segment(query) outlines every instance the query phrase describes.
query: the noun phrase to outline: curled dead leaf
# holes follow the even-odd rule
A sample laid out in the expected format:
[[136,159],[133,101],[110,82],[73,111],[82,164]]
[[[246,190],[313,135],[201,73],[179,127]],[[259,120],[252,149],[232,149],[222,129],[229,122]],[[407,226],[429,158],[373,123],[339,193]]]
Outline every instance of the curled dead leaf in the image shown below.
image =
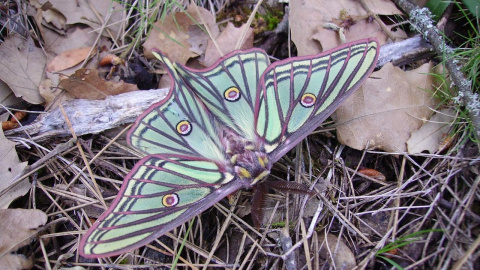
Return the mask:
[[27,112],[23,111],[16,111],[14,114],[14,116],[10,121],[14,123],[18,123],[24,119],[27,115]]
[[2,124],[2,130],[5,131],[17,128],[20,126],[18,123],[16,123],[9,121],[3,121]]
[[[90,26],[93,29],[98,29],[104,27],[106,31],[101,31],[102,35],[107,36],[111,34],[115,36],[118,34],[122,27],[126,10],[121,3],[114,1],[75,1],[53,0],[37,0],[43,6],[45,3],[50,2],[51,8],[66,18],[66,22],[62,22],[69,26],[76,24],[81,24]],[[111,14],[108,17],[108,22],[106,22],[105,26],[102,26],[102,21],[99,21],[98,15],[103,13],[102,17],[107,14]]]
[[21,111],[17,111],[14,113],[14,117],[13,117],[8,121],[2,121],[2,127],[3,131],[4,131],[17,128],[20,126],[19,122],[24,119],[27,114],[27,112]]

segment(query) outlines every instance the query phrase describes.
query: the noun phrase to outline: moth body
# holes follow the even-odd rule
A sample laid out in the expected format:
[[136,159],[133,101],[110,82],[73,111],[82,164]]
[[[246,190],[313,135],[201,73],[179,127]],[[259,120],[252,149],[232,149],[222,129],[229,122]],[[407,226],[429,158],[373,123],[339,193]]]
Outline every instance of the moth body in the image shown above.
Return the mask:
[[223,135],[221,140],[226,154],[231,166],[232,166],[235,174],[243,182],[245,187],[250,187],[263,180],[270,174],[271,164],[266,153],[263,145],[260,141],[254,142],[248,140],[229,129],[225,128],[222,132]]

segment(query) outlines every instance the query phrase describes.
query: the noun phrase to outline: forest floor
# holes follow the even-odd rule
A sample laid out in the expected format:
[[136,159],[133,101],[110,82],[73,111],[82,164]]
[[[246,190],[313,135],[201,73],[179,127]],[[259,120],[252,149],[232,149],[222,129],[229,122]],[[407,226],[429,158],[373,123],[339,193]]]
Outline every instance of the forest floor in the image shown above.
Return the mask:
[[[400,0],[334,1],[325,0],[257,3],[250,1],[197,1],[197,5],[175,1],[87,1],[34,0],[23,2],[4,1],[0,6],[0,94],[2,125],[0,136],[0,262],[2,269],[402,269],[480,269],[480,188],[478,100],[480,55],[478,1],[411,1],[425,8],[408,13]],[[263,114],[254,109],[261,99],[251,89],[251,115],[242,130],[252,130],[256,137],[243,150],[268,141],[268,135],[261,135],[258,123],[290,132],[285,141],[273,139],[281,150],[292,149],[280,158],[267,154],[274,162],[267,180],[296,181],[282,189],[271,185],[224,191],[222,184],[214,186],[206,176],[208,169],[203,167],[188,176],[197,182],[170,197],[155,196],[146,204],[139,203],[148,191],[139,191],[130,196],[126,184],[141,176],[144,181],[155,179],[155,172],[144,168],[146,154],[129,146],[134,139],[171,143],[168,124],[153,124],[140,131],[134,123],[138,116],[151,124],[181,106],[191,109],[208,110],[198,99],[185,105],[179,98],[166,108],[158,105],[175,96],[167,71],[154,54],[158,49],[173,62],[194,69],[217,67],[219,58],[235,50],[263,49],[272,62],[297,56],[289,71],[269,77],[278,86],[283,73],[299,79],[302,67],[307,80],[313,77],[314,55],[326,51],[347,53],[337,47],[374,37],[380,45],[378,63],[363,85],[346,99],[342,94],[331,94],[335,104],[343,103],[335,112],[317,107],[324,121],[312,134],[302,133],[301,116],[283,117],[280,109]],[[160,205],[173,204],[172,211],[178,211],[177,203],[191,200],[187,222],[151,238],[121,252],[105,251],[110,257],[88,259],[80,255],[81,239],[118,195],[130,203],[128,215],[135,220],[134,211],[159,211]],[[226,67],[234,58],[228,58],[222,67],[239,80],[248,81],[256,73],[245,66]],[[171,175],[186,178],[189,169],[210,153],[188,156],[191,163],[177,167]],[[141,229],[159,228],[177,220],[172,215],[158,214],[156,226],[136,219]],[[199,198],[195,188],[213,187],[219,192],[215,205]],[[186,152],[163,153],[153,168],[163,170],[177,161],[173,155]],[[181,120],[175,130],[184,135],[198,134],[195,125]],[[337,68],[329,62],[324,69],[334,76],[358,72],[350,67]],[[121,241],[107,248],[114,249],[132,239],[120,224],[114,232]],[[430,20],[432,32],[443,34],[440,43],[434,42],[418,21]],[[272,104],[296,107],[288,95],[271,95]],[[193,137],[192,151],[201,152],[206,143],[201,137]],[[250,109],[226,106],[229,119],[236,117],[232,111]],[[221,141],[229,137],[216,125],[214,131]],[[212,172],[227,178],[227,173],[220,166]],[[166,184],[162,178],[162,187],[180,188],[178,182]],[[202,69],[201,77],[213,78],[216,74]],[[295,189],[301,184],[309,189],[309,195]],[[255,195],[265,191],[264,197],[255,203]],[[97,244],[107,241],[100,231]],[[262,86],[261,70],[255,82]],[[157,137],[147,136],[156,128]],[[259,220],[260,226],[255,226],[251,218]],[[315,78],[321,86],[324,77]],[[252,55],[250,50],[238,56]],[[339,79],[335,83],[350,83]]]

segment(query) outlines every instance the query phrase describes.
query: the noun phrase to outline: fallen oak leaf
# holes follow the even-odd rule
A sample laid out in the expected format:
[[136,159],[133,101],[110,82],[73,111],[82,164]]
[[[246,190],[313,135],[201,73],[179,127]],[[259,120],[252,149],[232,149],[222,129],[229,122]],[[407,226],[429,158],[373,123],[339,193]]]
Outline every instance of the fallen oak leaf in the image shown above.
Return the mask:
[[407,141],[413,131],[418,129],[423,124],[423,120],[429,118],[438,101],[431,95],[434,91],[434,76],[429,74],[434,72],[432,63],[425,64],[414,70],[404,71],[388,63],[378,71],[373,73],[358,90],[349,97],[337,110],[331,117],[338,124],[337,135],[340,142],[358,150],[363,150],[367,144],[370,149],[380,149],[391,152],[407,151]]
[[6,83],[10,87],[17,97],[21,97],[28,102],[34,104],[38,104],[44,102],[38,91],[39,86],[44,76],[44,70],[46,63],[46,57],[42,49],[36,47],[32,39],[25,40],[18,35],[12,34],[6,39],[0,47],[0,71],[0,79]]
[[93,52],[91,47],[81,47],[83,48],[78,48],[66,51],[54,57],[47,66],[47,71],[52,72],[56,72],[61,71],[74,66],[82,62],[89,56],[91,51],[94,55],[95,49]]
[[[233,25],[232,23],[228,22],[226,27],[216,39],[216,42],[221,49],[224,54],[228,53],[234,50],[237,42],[247,27],[247,33],[240,48],[242,50],[253,48],[253,29],[245,24],[238,28]],[[211,66],[222,56],[212,41],[209,41],[207,47],[204,59],[201,63],[205,66]]]
[[[309,1],[291,1],[289,19],[291,30],[291,38],[298,50],[298,55],[306,55],[315,54],[341,45],[341,41],[337,32],[322,26],[326,23],[330,23],[337,19],[348,17],[357,18],[368,17],[368,13],[362,6],[360,1],[340,0],[335,1],[327,0],[311,0]],[[349,30],[345,32],[346,42],[374,36],[383,45],[387,39],[387,36],[376,21],[370,22],[366,19],[355,21],[355,25],[349,24]],[[365,2],[374,14],[381,15],[403,14],[393,2],[381,0],[366,0]]]
[[[0,81],[0,102],[3,106],[10,107],[13,105],[20,104],[22,103],[22,99],[15,96],[15,95],[11,89],[6,83],[1,80]],[[6,120],[4,119],[0,119],[1,120]]]
[[408,152],[411,154],[415,154],[427,151],[432,154],[439,150],[445,148],[440,145],[445,142],[445,138],[448,138],[448,133],[455,120],[455,110],[448,108],[439,111],[432,116],[430,120],[423,124],[421,128],[413,132],[411,136],[407,142]]
[[[124,19],[125,9],[120,2],[112,1],[93,1],[79,0],[75,1],[53,0],[39,0],[40,4],[44,5],[45,3],[50,2],[50,8],[58,12],[67,19],[66,20],[65,24],[69,26],[77,24],[84,24],[89,26],[93,29],[97,29],[102,28],[102,24],[105,23],[106,31],[102,31],[102,35],[107,36],[111,34],[115,36],[120,32],[123,24],[121,23]],[[108,21],[102,21],[108,18]]]
[[[192,3],[185,12],[179,12],[165,16],[165,18],[154,23],[151,32],[143,44],[144,54],[147,59],[156,59],[152,53],[152,49],[156,48],[160,50],[165,54],[173,61],[184,65],[190,58],[195,57],[205,49],[207,41],[211,38],[203,30],[205,27],[199,23],[205,22],[210,30],[215,39],[219,33],[218,27],[215,23],[215,17],[206,9],[198,7],[198,13],[196,8]],[[196,39],[193,38],[195,35]],[[201,27],[201,29],[196,29]]]
[[46,224],[48,218],[44,212],[36,209],[0,209],[0,231],[2,232],[0,235],[0,264],[3,269],[27,269],[29,265],[33,264],[32,258],[27,259],[21,254],[12,254],[17,250],[22,247],[29,244],[38,234],[38,228]]
[[97,69],[78,69],[74,75],[60,81],[59,87],[61,87],[73,95],[77,98],[95,100],[104,99],[108,96],[129,92],[136,91],[138,90],[137,85],[126,83],[122,81],[117,82],[105,80],[99,77]]
[[[5,138],[2,130],[0,130],[0,194],[6,189],[10,189],[4,195],[0,196],[0,209],[8,207],[12,201],[21,196],[25,195],[29,191],[31,186],[27,178],[17,183],[15,181],[17,176],[24,170],[27,165],[27,162],[20,162],[15,149],[15,143]],[[0,231],[3,235],[3,231]]]

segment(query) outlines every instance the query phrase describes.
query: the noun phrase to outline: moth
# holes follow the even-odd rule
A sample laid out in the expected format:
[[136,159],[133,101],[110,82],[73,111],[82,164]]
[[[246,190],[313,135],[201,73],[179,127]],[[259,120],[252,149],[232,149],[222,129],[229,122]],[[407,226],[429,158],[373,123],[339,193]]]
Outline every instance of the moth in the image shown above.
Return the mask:
[[379,45],[375,38],[370,38],[349,43],[317,55],[290,58],[270,64],[269,59],[264,51],[257,49],[233,52],[220,59],[212,67],[202,70],[194,70],[172,62],[164,55],[157,51],[153,53],[163,64],[172,79],[171,89],[165,99],[153,105],[138,118],[128,133],[127,138],[130,145],[146,154],[126,176],[118,194],[106,212],[104,212],[80,240],[79,251],[83,257],[94,258],[117,255],[145,245],[204,211],[229,194],[243,188],[249,188],[264,181],[269,174],[272,165],[323,122],[372,72],[378,59]]

